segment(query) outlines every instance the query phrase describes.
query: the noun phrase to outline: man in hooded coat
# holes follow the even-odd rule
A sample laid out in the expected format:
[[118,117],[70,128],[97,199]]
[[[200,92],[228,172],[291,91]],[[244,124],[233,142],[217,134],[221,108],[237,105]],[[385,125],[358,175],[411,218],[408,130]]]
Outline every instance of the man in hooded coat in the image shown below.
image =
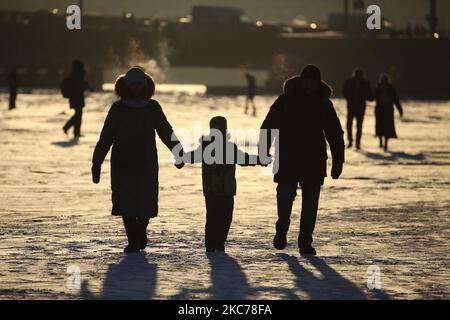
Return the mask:
[[308,65],[303,70],[300,76],[293,77],[285,82],[283,94],[278,97],[272,106],[261,127],[260,139],[267,139],[265,148],[260,148],[260,156],[268,157],[270,147],[275,138],[271,130],[278,129],[278,143],[275,149],[275,159],[274,163],[278,163],[278,169],[275,173],[274,180],[277,184],[277,194],[278,220],[276,224],[276,234],[274,238],[274,247],[280,250],[285,249],[287,242],[286,238],[289,227],[293,203],[297,194],[298,185],[302,190],[302,206],[300,232],[298,239],[298,244],[301,254],[317,254],[312,245],[312,236],[315,226],[321,187],[327,174],[327,150],[326,141],[330,144],[333,163],[331,174],[334,179],[338,179],[343,169],[345,147],[342,128],[330,98],[332,93],[331,89],[321,78],[320,70],[316,66]]

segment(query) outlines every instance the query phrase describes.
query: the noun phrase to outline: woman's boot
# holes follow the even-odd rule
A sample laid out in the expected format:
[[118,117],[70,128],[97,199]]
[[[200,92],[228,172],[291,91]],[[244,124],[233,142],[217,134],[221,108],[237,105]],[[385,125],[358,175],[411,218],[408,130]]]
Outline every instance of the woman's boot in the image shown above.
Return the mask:
[[139,249],[143,250],[144,249],[146,248],[147,242],[148,241],[147,236],[147,227],[149,223],[149,219],[147,218],[137,218],[137,225],[138,235]]
[[138,230],[137,225],[137,221],[136,217],[123,217],[123,221],[126,233],[128,240],[128,245],[124,248],[124,252],[127,253],[132,253],[139,252]]

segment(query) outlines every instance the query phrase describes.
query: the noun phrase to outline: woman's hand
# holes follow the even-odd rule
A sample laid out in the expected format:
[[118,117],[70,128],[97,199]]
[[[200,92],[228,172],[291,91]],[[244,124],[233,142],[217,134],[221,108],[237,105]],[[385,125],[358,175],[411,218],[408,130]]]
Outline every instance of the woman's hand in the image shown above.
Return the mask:
[[92,180],[94,184],[98,184],[100,182],[101,170],[101,166],[93,165],[91,169],[92,176]]
[[184,167],[185,163],[183,162],[179,162],[181,163],[176,163],[174,164],[177,169],[182,169]]
[[[181,169],[183,168],[185,164],[183,159],[184,155],[184,150],[182,147],[178,154],[175,155],[175,162],[174,164],[177,169]],[[181,146],[181,144],[178,145]]]
[[268,157],[263,157],[263,161],[261,161],[261,157],[259,155],[258,158],[258,164],[261,166],[266,167],[270,164],[271,164],[273,160],[273,156],[269,154]]

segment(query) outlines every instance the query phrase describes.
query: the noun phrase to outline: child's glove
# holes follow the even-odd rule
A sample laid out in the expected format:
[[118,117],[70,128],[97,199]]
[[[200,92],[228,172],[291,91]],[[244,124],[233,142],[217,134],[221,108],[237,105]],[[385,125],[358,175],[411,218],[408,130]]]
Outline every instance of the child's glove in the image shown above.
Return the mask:
[[338,179],[340,176],[343,170],[343,165],[341,164],[335,164],[332,166],[331,175],[333,179]]
[[93,165],[91,169],[92,175],[92,180],[94,184],[98,184],[100,182],[101,170],[101,166],[99,166]]

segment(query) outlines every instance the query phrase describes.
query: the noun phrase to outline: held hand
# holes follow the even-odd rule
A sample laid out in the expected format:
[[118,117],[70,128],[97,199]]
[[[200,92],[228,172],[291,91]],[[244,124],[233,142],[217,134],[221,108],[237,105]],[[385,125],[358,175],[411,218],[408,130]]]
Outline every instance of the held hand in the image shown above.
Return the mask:
[[91,169],[92,175],[92,180],[94,184],[98,184],[100,182],[101,170],[101,166],[97,166],[93,165]]
[[174,164],[177,169],[182,169],[184,167],[185,163],[184,162],[180,162],[180,163],[177,164],[177,163]]
[[270,164],[271,164],[273,160],[273,156],[269,154],[268,157],[265,157],[264,161],[261,161],[261,157],[258,157],[258,161],[260,166],[266,167]]
[[268,156],[270,157],[268,161],[265,162],[267,163],[261,164],[263,167],[267,167],[269,165],[273,162],[273,156],[271,155]]
[[[175,155],[175,162],[174,164],[177,169],[181,169],[183,168],[185,164],[183,160],[184,158],[183,159],[184,153],[184,151],[185,150],[181,149],[178,154]],[[181,144],[180,145],[181,147]]]
[[342,164],[338,165],[334,165],[332,166],[331,175],[333,179],[338,179],[340,176],[342,172],[343,168]]

